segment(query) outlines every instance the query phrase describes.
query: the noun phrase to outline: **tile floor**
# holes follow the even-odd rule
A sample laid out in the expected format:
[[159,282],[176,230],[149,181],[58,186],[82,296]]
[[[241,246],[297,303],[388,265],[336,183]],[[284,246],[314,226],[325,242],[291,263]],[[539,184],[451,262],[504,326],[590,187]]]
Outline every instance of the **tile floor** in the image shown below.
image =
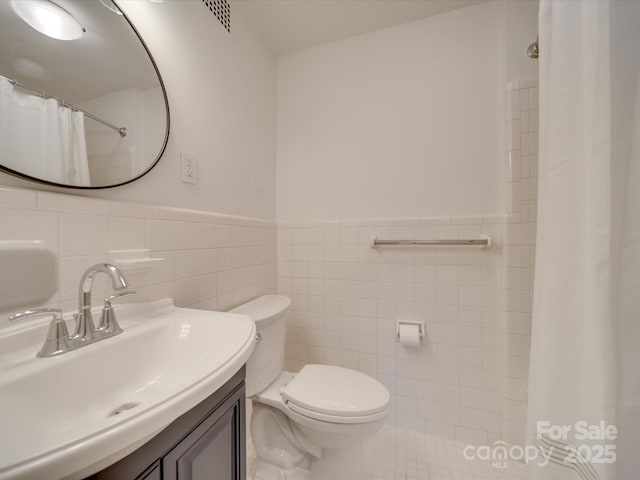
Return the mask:
[[504,468],[495,468],[487,461],[465,459],[463,455],[464,443],[426,434],[399,429],[391,426],[385,426],[379,433],[365,444],[365,457],[368,480],[518,480],[528,478],[528,470],[523,463],[509,461]]
[[[471,461],[465,459],[463,455],[464,443],[416,432],[404,430],[391,426],[385,426],[378,434],[366,443],[364,452],[366,465],[367,480],[523,480],[528,478],[528,469],[522,463],[511,461],[504,468],[494,468],[490,462],[477,460]],[[251,480],[255,458],[255,453],[249,439],[247,469]]]

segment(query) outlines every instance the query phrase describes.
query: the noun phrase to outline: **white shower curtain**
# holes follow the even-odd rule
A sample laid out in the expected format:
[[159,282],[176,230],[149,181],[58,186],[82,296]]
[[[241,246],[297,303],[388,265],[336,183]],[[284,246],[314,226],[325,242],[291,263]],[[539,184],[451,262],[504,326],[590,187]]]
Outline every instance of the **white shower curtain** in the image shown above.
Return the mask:
[[[538,228],[535,273],[527,443],[535,444],[538,421],[572,428],[564,436],[554,437],[565,443],[589,445],[584,456],[606,461],[590,463],[601,480],[631,480],[640,478],[640,361],[640,86],[638,73],[640,62],[640,1],[541,0],[539,20],[540,70],[540,135]],[[576,421],[598,426],[603,421],[618,428],[617,438],[576,439]],[[531,479],[565,480],[582,478],[573,470],[551,464],[532,468]],[[616,462],[608,463],[596,445],[615,445]]]
[[8,80],[0,77],[0,164],[13,170],[40,179],[69,185],[84,186],[90,185],[84,126],[84,114],[62,107],[53,99],[46,100],[36,96],[19,92]]

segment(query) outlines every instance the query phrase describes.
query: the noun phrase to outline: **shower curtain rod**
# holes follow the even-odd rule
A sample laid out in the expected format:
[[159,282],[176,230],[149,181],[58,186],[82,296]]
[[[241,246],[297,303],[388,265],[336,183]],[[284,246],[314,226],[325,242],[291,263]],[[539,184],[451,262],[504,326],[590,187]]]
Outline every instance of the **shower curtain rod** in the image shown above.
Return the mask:
[[121,137],[125,137],[127,135],[127,131],[126,127],[119,127],[71,104],[66,103],[65,101],[59,98],[31,88],[17,81],[17,80],[8,78],[0,75],[1,78],[3,78],[13,85],[36,94],[44,99],[53,99],[57,101],[59,105],[70,109],[74,111],[82,112],[85,116],[110,128],[118,132]]

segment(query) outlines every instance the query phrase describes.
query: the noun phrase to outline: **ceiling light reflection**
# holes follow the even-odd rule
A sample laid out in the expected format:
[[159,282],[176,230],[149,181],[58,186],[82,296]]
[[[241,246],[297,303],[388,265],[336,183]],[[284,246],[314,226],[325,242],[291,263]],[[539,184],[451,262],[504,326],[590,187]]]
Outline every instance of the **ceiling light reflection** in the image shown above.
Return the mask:
[[14,11],[23,21],[36,30],[41,33],[52,38],[60,40],[73,40],[81,37],[85,30],[75,18],[66,10],[54,3],[48,0],[11,0],[11,5]]

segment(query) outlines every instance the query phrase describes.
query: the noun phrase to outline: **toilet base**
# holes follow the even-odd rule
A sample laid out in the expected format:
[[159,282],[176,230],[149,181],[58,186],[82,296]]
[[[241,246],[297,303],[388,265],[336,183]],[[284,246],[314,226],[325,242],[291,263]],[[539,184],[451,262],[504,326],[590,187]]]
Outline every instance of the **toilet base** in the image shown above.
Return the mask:
[[252,480],[310,480],[310,475],[309,471],[299,467],[292,470],[287,471],[256,459],[254,466],[249,473],[249,478]]
[[358,445],[351,448],[343,449],[324,449],[322,459],[312,459],[310,471],[299,467],[292,470],[286,470],[256,459],[248,477],[252,480],[365,480],[363,466],[363,460],[362,445]]
[[313,458],[311,463],[309,480],[365,480],[364,473],[363,444],[357,444],[350,447],[337,449],[323,449],[321,458]]

